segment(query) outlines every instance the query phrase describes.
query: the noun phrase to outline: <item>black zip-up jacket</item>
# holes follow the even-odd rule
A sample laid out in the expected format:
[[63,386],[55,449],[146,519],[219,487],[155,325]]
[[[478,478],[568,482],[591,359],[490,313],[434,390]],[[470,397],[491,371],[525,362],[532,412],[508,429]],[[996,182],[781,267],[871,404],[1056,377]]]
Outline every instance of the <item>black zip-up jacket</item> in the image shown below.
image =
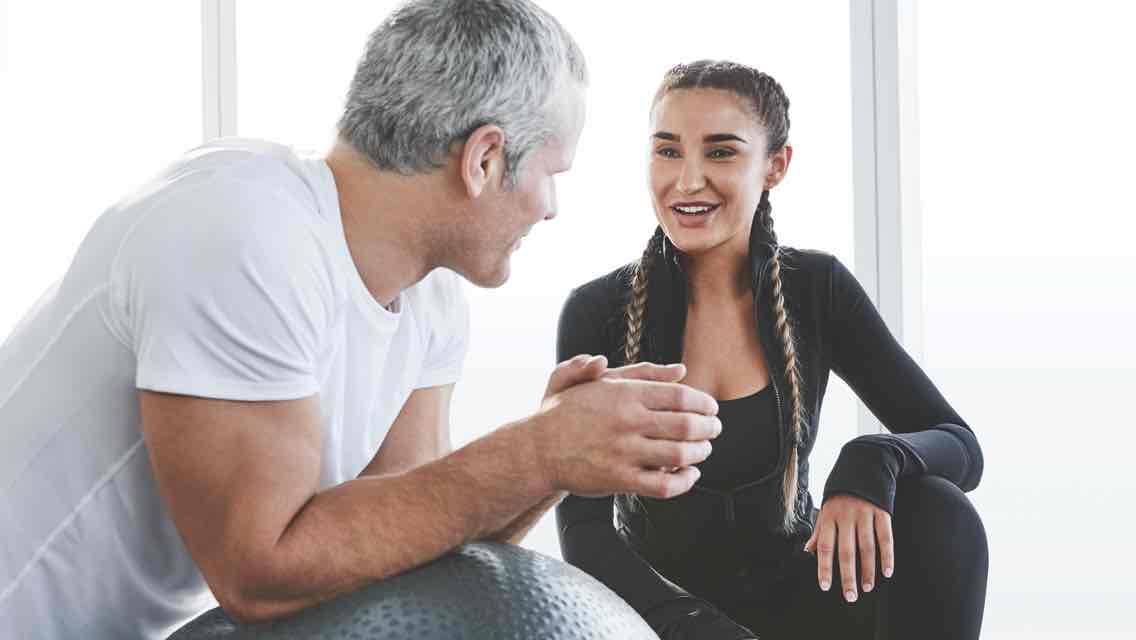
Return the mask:
[[[978,486],[984,462],[976,436],[892,335],[858,281],[833,255],[781,246],[781,278],[786,307],[794,330],[806,424],[798,456],[799,490],[795,506],[804,524],[790,537],[774,532],[781,518],[780,482],[787,459],[789,407],[785,362],[774,328],[769,263],[776,246],[770,235],[756,222],[750,236],[753,296],[757,332],[778,405],[780,456],[775,470],[728,493],[697,486],[679,501],[623,496],[614,499],[619,531],[612,524],[613,498],[567,497],[556,510],[564,559],[599,578],[646,617],[662,604],[687,595],[683,589],[660,577],[651,567],[687,586],[683,568],[696,564],[701,575],[714,575],[715,568],[694,558],[723,528],[744,531],[744,544],[769,546],[739,567],[736,554],[718,570],[739,576],[776,572],[768,554],[790,554],[808,538],[817,513],[808,489],[808,458],[816,439],[821,406],[830,371],[840,376],[891,433],[859,436],[845,444],[825,485],[824,498],[834,494],[854,494],[892,513],[897,478],[919,474],[939,475],[967,491]],[[622,350],[626,328],[623,310],[629,298],[633,263],[572,290],[563,308],[559,324],[557,358],[559,362],[582,353],[607,355],[611,366],[624,364]],[[640,360],[666,364],[681,362],[687,307],[687,281],[676,247],[664,238],[650,273]],[[691,519],[698,519],[700,527],[690,527]]]

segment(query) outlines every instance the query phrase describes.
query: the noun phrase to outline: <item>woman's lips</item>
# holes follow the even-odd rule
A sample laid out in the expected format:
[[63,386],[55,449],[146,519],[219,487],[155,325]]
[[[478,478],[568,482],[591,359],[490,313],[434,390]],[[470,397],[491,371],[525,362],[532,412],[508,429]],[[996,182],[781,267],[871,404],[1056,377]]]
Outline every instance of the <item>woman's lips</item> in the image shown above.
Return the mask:
[[680,203],[670,207],[671,211],[680,225],[687,228],[702,227],[708,225],[712,217],[720,207],[720,204],[702,203]]

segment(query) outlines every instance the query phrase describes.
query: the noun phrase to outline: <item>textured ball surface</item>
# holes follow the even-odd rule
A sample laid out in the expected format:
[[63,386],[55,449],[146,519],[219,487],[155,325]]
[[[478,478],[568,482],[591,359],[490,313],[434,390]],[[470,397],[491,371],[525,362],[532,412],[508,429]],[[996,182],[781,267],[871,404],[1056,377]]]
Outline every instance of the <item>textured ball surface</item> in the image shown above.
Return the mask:
[[595,579],[571,565],[513,545],[486,543],[468,544],[431,563],[272,623],[245,626],[236,624],[219,608],[203,614],[170,636],[169,640],[301,639],[402,640],[657,640],[657,636],[629,605]]

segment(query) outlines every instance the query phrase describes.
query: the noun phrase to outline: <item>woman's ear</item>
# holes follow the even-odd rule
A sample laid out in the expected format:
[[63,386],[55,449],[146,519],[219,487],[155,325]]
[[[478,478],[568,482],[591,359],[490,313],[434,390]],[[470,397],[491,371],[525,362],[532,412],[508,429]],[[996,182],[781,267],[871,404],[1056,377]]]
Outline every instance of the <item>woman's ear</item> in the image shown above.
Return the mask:
[[763,189],[768,190],[776,186],[782,181],[786,174],[792,158],[793,152],[793,147],[787,144],[780,149],[772,154],[769,159],[770,167],[767,173]]
[[503,130],[499,126],[490,124],[477,128],[467,139],[461,150],[460,167],[461,177],[469,198],[478,198],[488,185],[497,183],[504,174],[505,166],[504,146],[505,138]]

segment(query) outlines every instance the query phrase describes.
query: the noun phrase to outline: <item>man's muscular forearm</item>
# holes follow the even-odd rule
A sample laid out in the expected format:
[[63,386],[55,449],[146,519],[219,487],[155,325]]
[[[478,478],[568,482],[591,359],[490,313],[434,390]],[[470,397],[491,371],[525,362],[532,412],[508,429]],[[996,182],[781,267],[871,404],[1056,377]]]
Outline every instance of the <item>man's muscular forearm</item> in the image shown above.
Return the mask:
[[569,493],[560,491],[552,494],[522,514],[502,529],[486,537],[487,541],[515,544],[519,544],[541,517],[566,497]]
[[522,536],[551,504],[552,487],[540,465],[532,432],[531,419],[501,428],[447,456],[400,475],[359,478],[315,494],[297,514],[269,553],[242,576],[240,593],[228,594],[227,610],[248,621],[264,620],[282,616],[424,564],[468,541],[503,535],[510,539]]

